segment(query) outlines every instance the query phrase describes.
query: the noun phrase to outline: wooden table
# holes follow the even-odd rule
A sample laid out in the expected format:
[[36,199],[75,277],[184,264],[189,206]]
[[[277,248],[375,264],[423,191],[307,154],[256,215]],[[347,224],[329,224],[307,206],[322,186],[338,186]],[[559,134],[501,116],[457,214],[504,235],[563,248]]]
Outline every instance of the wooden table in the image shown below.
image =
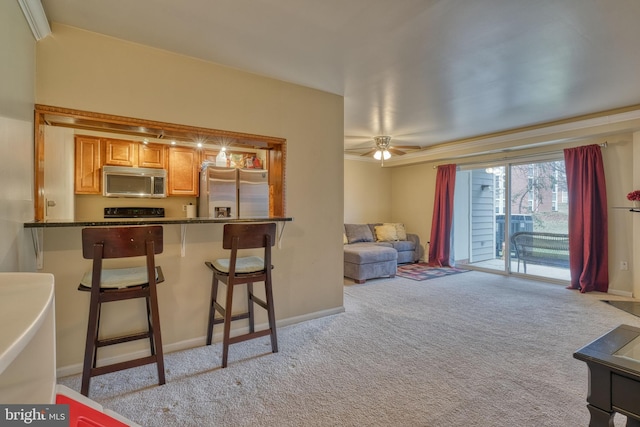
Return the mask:
[[589,370],[589,379],[587,405],[591,417],[589,427],[614,427],[613,419],[616,412],[627,415],[627,427],[640,427],[640,328],[625,325],[621,325],[599,338],[574,353],[574,358],[586,362]]

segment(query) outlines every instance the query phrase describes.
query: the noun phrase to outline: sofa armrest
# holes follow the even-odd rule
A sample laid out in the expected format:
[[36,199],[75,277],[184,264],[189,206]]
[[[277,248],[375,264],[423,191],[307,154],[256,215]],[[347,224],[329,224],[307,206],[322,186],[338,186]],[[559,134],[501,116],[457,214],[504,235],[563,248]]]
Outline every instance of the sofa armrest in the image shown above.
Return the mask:
[[408,241],[412,241],[415,245],[414,254],[414,262],[416,262],[420,260],[423,255],[423,252],[419,237],[417,234],[407,233],[407,239]]

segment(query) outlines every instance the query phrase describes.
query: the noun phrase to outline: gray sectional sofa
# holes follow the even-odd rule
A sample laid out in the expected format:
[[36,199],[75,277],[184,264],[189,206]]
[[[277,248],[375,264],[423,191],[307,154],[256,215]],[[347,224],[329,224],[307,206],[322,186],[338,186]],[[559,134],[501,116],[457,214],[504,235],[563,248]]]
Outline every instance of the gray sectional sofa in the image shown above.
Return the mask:
[[422,255],[422,249],[419,238],[416,234],[406,233],[403,223],[372,223],[370,224],[344,224],[344,276],[352,279],[357,283],[363,283],[368,279],[383,277],[395,277],[398,264],[411,263],[419,261]]

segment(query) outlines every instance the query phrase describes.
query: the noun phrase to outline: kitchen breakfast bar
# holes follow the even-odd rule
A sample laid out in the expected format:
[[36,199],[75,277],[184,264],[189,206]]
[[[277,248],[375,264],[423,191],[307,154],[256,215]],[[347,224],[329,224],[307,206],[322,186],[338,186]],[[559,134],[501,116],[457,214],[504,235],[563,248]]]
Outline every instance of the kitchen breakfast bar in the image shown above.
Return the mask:
[[[275,245],[272,252],[274,306],[278,324],[291,323],[332,313],[317,314],[306,317],[295,309],[296,296],[290,270],[292,249],[282,242],[286,224],[292,221],[292,217],[265,217],[261,218],[141,218],[28,222],[23,227],[30,230],[33,240],[33,248],[37,255],[38,271],[53,274],[55,281],[56,364],[58,377],[81,373],[89,307],[89,296],[87,292],[78,292],[78,285],[84,273],[91,269],[92,260],[83,258],[81,229],[88,227],[109,227],[163,225],[164,251],[156,256],[156,264],[161,266],[165,280],[158,287],[158,300],[164,352],[170,352],[205,345],[211,287],[211,272],[204,262],[229,256],[229,251],[222,248],[223,223],[254,223],[275,222],[277,227]],[[100,327],[107,335],[110,331],[145,330],[144,300],[132,300],[106,306]],[[99,360],[107,360],[111,363],[142,355],[149,350],[144,341],[125,343],[100,350]],[[144,260],[134,259],[105,260],[105,267],[136,267]],[[246,303],[242,293],[246,292],[241,286],[234,301],[233,311],[242,311]],[[267,315],[258,310],[256,314],[256,330],[267,323]],[[249,328],[246,321],[232,323],[232,330],[244,331]],[[222,330],[214,332],[214,343],[220,342]]]

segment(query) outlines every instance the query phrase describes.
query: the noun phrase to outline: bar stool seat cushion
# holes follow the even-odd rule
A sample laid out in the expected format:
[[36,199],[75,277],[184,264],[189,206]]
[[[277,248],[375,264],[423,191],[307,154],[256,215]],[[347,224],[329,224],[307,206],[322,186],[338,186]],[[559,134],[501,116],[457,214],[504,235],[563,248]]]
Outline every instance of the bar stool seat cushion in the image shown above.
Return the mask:
[[[252,273],[264,270],[264,262],[263,258],[256,256],[250,256],[248,257],[238,257],[236,260],[236,273]],[[230,259],[217,259],[212,262],[213,267],[220,272],[229,273]]]
[[[102,269],[100,288],[118,289],[147,284],[148,280],[147,268],[144,266],[139,267],[110,269]],[[84,275],[79,285],[91,289],[92,279],[92,272],[88,271]],[[158,266],[156,268],[156,281],[159,282]]]

